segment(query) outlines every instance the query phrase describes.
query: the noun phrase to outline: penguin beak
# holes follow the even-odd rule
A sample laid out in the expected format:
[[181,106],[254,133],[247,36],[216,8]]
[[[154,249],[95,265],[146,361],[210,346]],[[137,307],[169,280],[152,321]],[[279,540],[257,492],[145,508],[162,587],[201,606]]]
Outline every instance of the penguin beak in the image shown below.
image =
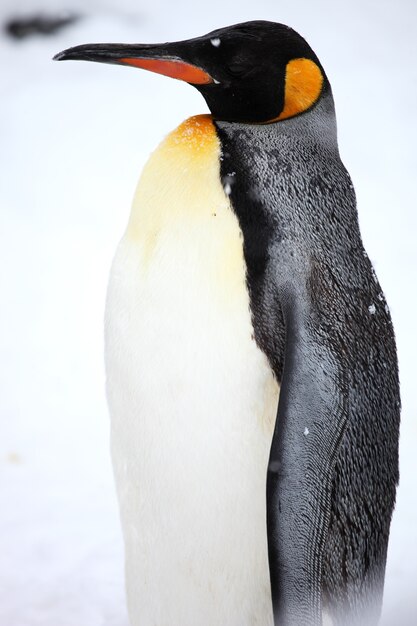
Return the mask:
[[54,60],[60,61],[65,60],[80,60],[131,66],[144,69],[187,82],[194,85],[199,85],[213,83],[213,79],[206,71],[183,58],[182,54],[178,55],[178,49],[183,47],[188,42],[181,42],[177,44],[169,43],[160,45],[148,44],[136,44],[132,45],[122,44],[86,44],[67,49],[54,56]]

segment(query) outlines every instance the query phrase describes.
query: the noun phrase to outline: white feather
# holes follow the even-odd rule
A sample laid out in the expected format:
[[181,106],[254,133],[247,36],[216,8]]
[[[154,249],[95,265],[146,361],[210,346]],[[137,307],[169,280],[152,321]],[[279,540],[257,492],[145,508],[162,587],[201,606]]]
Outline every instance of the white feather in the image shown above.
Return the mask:
[[112,452],[125,544],[128,605],[132,626],[272,626],[272,615],[267,550],[265,489],[268,458],[278,400],[278,387],[266,358],[254,342],[246,283],[241,231],[219,180],[219,144],[208,117],[189,119],[159,147],[147,164],[138,187],[129,227],[117,251],[109,284],[106,318],[107,389],[112,423]]

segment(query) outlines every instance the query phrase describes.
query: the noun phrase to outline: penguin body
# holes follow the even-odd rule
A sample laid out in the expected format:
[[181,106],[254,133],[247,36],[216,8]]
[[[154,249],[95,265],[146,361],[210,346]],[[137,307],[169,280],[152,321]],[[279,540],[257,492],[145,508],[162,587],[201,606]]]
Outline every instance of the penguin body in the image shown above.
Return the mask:
[[80,59],[137,66],[187,81],[201,92],[213,115],[188,119],[162,143],[146,165],[137,190],[130,220],[113,264],[106,308],[106,360],[108,397],[112,423],[112,452],[125,542],[128,601],[132,626],[255,626],[320,626],[328,613],[334,626],[377,626],[380,612],[390,523],[398,477],[399,386],[395,342],[388,306],[360,238],[353,184],[339,157],[333,100],[329,81],[316,55],[298,34],[281,24],[252,22],[225,28],[194,40],[158,45],[97,44],[76,47],[58,55],[57,59]]
[[129,611],[133,625],[184,626],[224,624],[231,626],[269,626],[273,624],[267,550],[265,495],[265,479],[278,402],[278,386],[264,353],[256,345],[251,319],[241,230],[220,180],[220,145],[213,123],[208,115],[186,121],[161,144],[145,167],[136,194],[129,224],[114,261],[108,291],[106,319],[106,361],[108,397],[112,421],[112,453],[126,547],[126,569]]

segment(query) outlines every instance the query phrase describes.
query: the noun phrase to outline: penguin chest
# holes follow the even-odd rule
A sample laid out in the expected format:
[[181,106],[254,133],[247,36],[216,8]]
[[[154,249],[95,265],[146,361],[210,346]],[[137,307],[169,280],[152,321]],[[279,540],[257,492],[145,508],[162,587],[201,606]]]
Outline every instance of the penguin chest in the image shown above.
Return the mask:
[[[112,426],[112,454],[125,543],[128,605],[132,626],[217,625],[240,626],[271,625],[272,617],[267,554],[265,486],[269,451],[277,411],[278,387],[266,358],[254,341],[246,282],[241,231],[219,180],[219,147],[210,122],[208,131],[204,119],[196,118],[200,125],[178,129],[176,137],[169,137],[147,164],[137,192],[129,226],[116,255],[111,274],[106,311],[106,353],[107,387]],[[194,134],[211,133],[198,139],[196,156],[188,158]]]

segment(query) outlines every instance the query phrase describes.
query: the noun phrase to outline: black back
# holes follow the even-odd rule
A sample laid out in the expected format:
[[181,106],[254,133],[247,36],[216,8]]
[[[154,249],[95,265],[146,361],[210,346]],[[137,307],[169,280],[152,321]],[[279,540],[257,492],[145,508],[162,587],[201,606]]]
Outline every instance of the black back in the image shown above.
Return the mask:
[[329,91],[312,110],[291,120],[265,125],[216,123],[222,149],[221,174],[243,233],[248,286],[256,341],[267,356],[278,380],[282,379],[288,335],[282,310],[282,285],[286,281],[308,285],[300,297],[309,300],[307,307],[312,313],[308,320],[309,330],[330,350],[347,374],[342,392],[346,395],[347,425],[338,451],[331,482],[331,501],[328,527],[322,553],[321,583],[324,605],[328,606],[336,624],[376,624],[380,613],[388,538],[398,476],[399,383],[394,333],[386,301],[362,243],[358,224],[355,196],[351,180],[339,157],[332,97]]

